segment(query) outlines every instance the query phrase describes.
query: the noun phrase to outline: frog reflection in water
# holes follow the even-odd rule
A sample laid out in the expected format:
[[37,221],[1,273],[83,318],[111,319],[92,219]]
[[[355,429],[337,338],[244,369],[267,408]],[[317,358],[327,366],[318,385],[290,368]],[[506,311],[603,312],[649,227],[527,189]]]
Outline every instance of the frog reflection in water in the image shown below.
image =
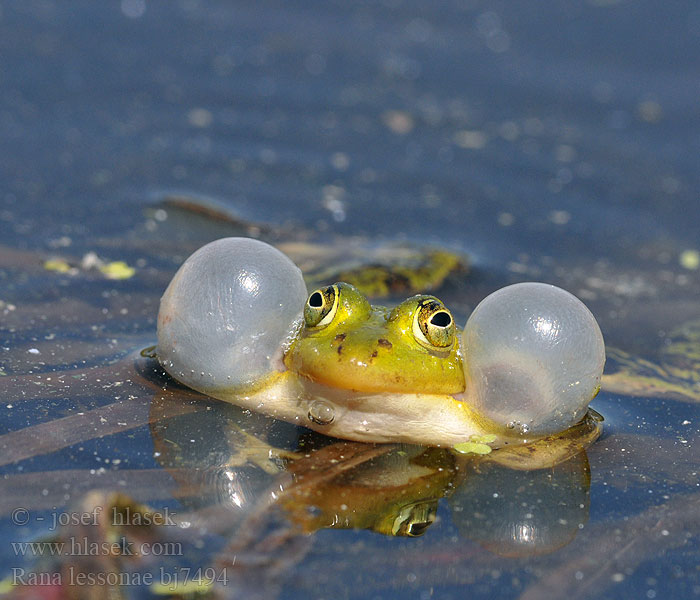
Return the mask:
[[208,395],[336,437],[368,442],[406,442],[437,446],[469,444],[498,447],[511,442],[521,443],[570,428],[582,419],[599,386],[604,359],[603,339],[593,316],[578,299],[556,287],[532,282],[507,287],[486,298],[473,312],[463,334],[456,327],[451,313],[437,297],[421,295],[410,298],[391,310],[373,305],[355,288],[345,282],[323,287],[308,295],[300,270],[283,254],[265,243],[245,238],[226,238],[204,246],[182,265],[163,296],[158,319],[158,358],[170,375],[189,386]]
[[[211,512],[212,526],[218,530],[228,520],[233,543],[257,543],[264,529],[263,513],[273,519],[281,513],[288,522],[290,536],[325,529],[368,529],[385,535],[414,537],[424,534],[435,521],[440,500],[450,496],[456,512],[452,519],[458,524],[488,511],[490,521],[480,523],[478,536],[473,525],[465,527],[464,535],[499,548],[498,552],[541,552],[570,539],[587,512],[588,471],[584,449],[600,435],[601,421],[590,417],[566,432],[528,444],[499,449],[484,457],[464,455],[445,449],[402,444],[366,444],[333,440],[225,404],[193,403],[191,398],[180,398],[181,390],[167,385],[155,395],[150,410],[150,426],[158,461],[181,486],[180,500],[205,516],[214,504],[221,509]],[[528,522],[528,531],[538,533],[529,540],[511,539],[522,519]],[[501,490],[501,504],[486,507],[494,489]],[[235,554],[243,556],[252,549],[240,547]],[[502,528],[503,521],[516,523],[512,528]],[[555,483],[559,496],[549,489]],[[569,523],[563,530],[556,522]],[[246,526],[254,528],[244,536]]]

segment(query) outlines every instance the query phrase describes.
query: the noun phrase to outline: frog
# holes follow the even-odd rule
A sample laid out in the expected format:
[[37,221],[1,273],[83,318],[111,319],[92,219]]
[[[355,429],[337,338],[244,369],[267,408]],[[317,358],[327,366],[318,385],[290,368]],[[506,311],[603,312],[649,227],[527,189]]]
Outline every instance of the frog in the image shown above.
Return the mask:
[[[458,329],[450,310],[434,295],[418,294],[390,308],[372,304],[354,285],[339,281],[308,293],[300,269],[283,253],[269,244],[247,237],[229,237],[206,244],[183,263],[162,296],[158,318],[156,357],[168,373],[183,384],[210,396],[342,439],[371,442],[399,442],[449,447],[466,444],[477,451],[527,441],[571,427],[583,418],[588,403],[598,390],[604,359],[604,341],[593,316],[579,300],[557,287],[531,282],[507,287],[482,301],[463,330]],[[512,303],[525,309],[514,311],[508,308]],[[505,306],[511,316],[499,316]]]

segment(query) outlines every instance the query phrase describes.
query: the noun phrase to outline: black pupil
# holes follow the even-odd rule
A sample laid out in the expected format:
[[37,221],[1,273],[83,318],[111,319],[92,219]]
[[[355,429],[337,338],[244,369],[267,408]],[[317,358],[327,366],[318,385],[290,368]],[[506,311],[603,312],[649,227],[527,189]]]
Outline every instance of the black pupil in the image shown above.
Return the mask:
[[314,292],[310,297],[308,302],[310,307],[317,308],[321,308],[323,304],[323,300],[322,296],[320,292]]
[[414,523],[410,525],[408,529],[408,533],[412,536],[420,536],[424,534],[427,529],[431,524],[430,522],[425,522],[423,523]]
[[431,324],[440,327],[447,327],[451,322],[451,318],[449,314],[443,311],[441,311],[434,314],[430,320]]

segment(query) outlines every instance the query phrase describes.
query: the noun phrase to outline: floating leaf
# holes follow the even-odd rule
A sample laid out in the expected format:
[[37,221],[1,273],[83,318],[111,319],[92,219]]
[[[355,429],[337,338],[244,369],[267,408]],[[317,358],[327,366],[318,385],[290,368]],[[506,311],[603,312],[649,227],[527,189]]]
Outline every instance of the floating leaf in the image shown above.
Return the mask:
[[469,437],[469,441],[456,444],[454,448],[457,452],[465,454],[471,453],[483,455],[488,454],[492,451],[492,448],[488,445],[496,440],[496,435],[492,434],[487,434],[485,435],[472,435]]
[[131,278],[135,274],[136,270],[122,261],[114,261],[116,262],[111,262],[99,267],[100,271],[108,278],[118,280]]
[[46,270],[53,271],[61,273],[65,273],[70,271],[71,269],[70,265],[65,261],[61,259],[49,259],[44,262],[44,267]]
[[463,454],[467,454],[471,453],[483,455],[488,454],[492,451],[491,447],[486,444],[471,442],[462,442],[464,443],[459,443],[454,446],[454,450],[458,452]]

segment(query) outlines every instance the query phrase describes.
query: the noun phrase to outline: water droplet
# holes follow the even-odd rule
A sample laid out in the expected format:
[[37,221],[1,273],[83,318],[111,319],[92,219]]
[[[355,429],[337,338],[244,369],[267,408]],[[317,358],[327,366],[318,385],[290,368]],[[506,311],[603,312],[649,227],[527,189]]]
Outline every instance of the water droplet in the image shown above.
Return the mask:
[[516,425],[516,423],[515,421],[511,421],[507,423],[506,428],[509,429],[514,429]]
[[335,416],[333,407],[324,401],[316,400],[310,404],[308,412],[308,417],[310,421],[320,425],[327,425],[333,422]]
[[530,429],[529,425],[522,423],[519,427],[519,432],[524,435],[528,433]]

